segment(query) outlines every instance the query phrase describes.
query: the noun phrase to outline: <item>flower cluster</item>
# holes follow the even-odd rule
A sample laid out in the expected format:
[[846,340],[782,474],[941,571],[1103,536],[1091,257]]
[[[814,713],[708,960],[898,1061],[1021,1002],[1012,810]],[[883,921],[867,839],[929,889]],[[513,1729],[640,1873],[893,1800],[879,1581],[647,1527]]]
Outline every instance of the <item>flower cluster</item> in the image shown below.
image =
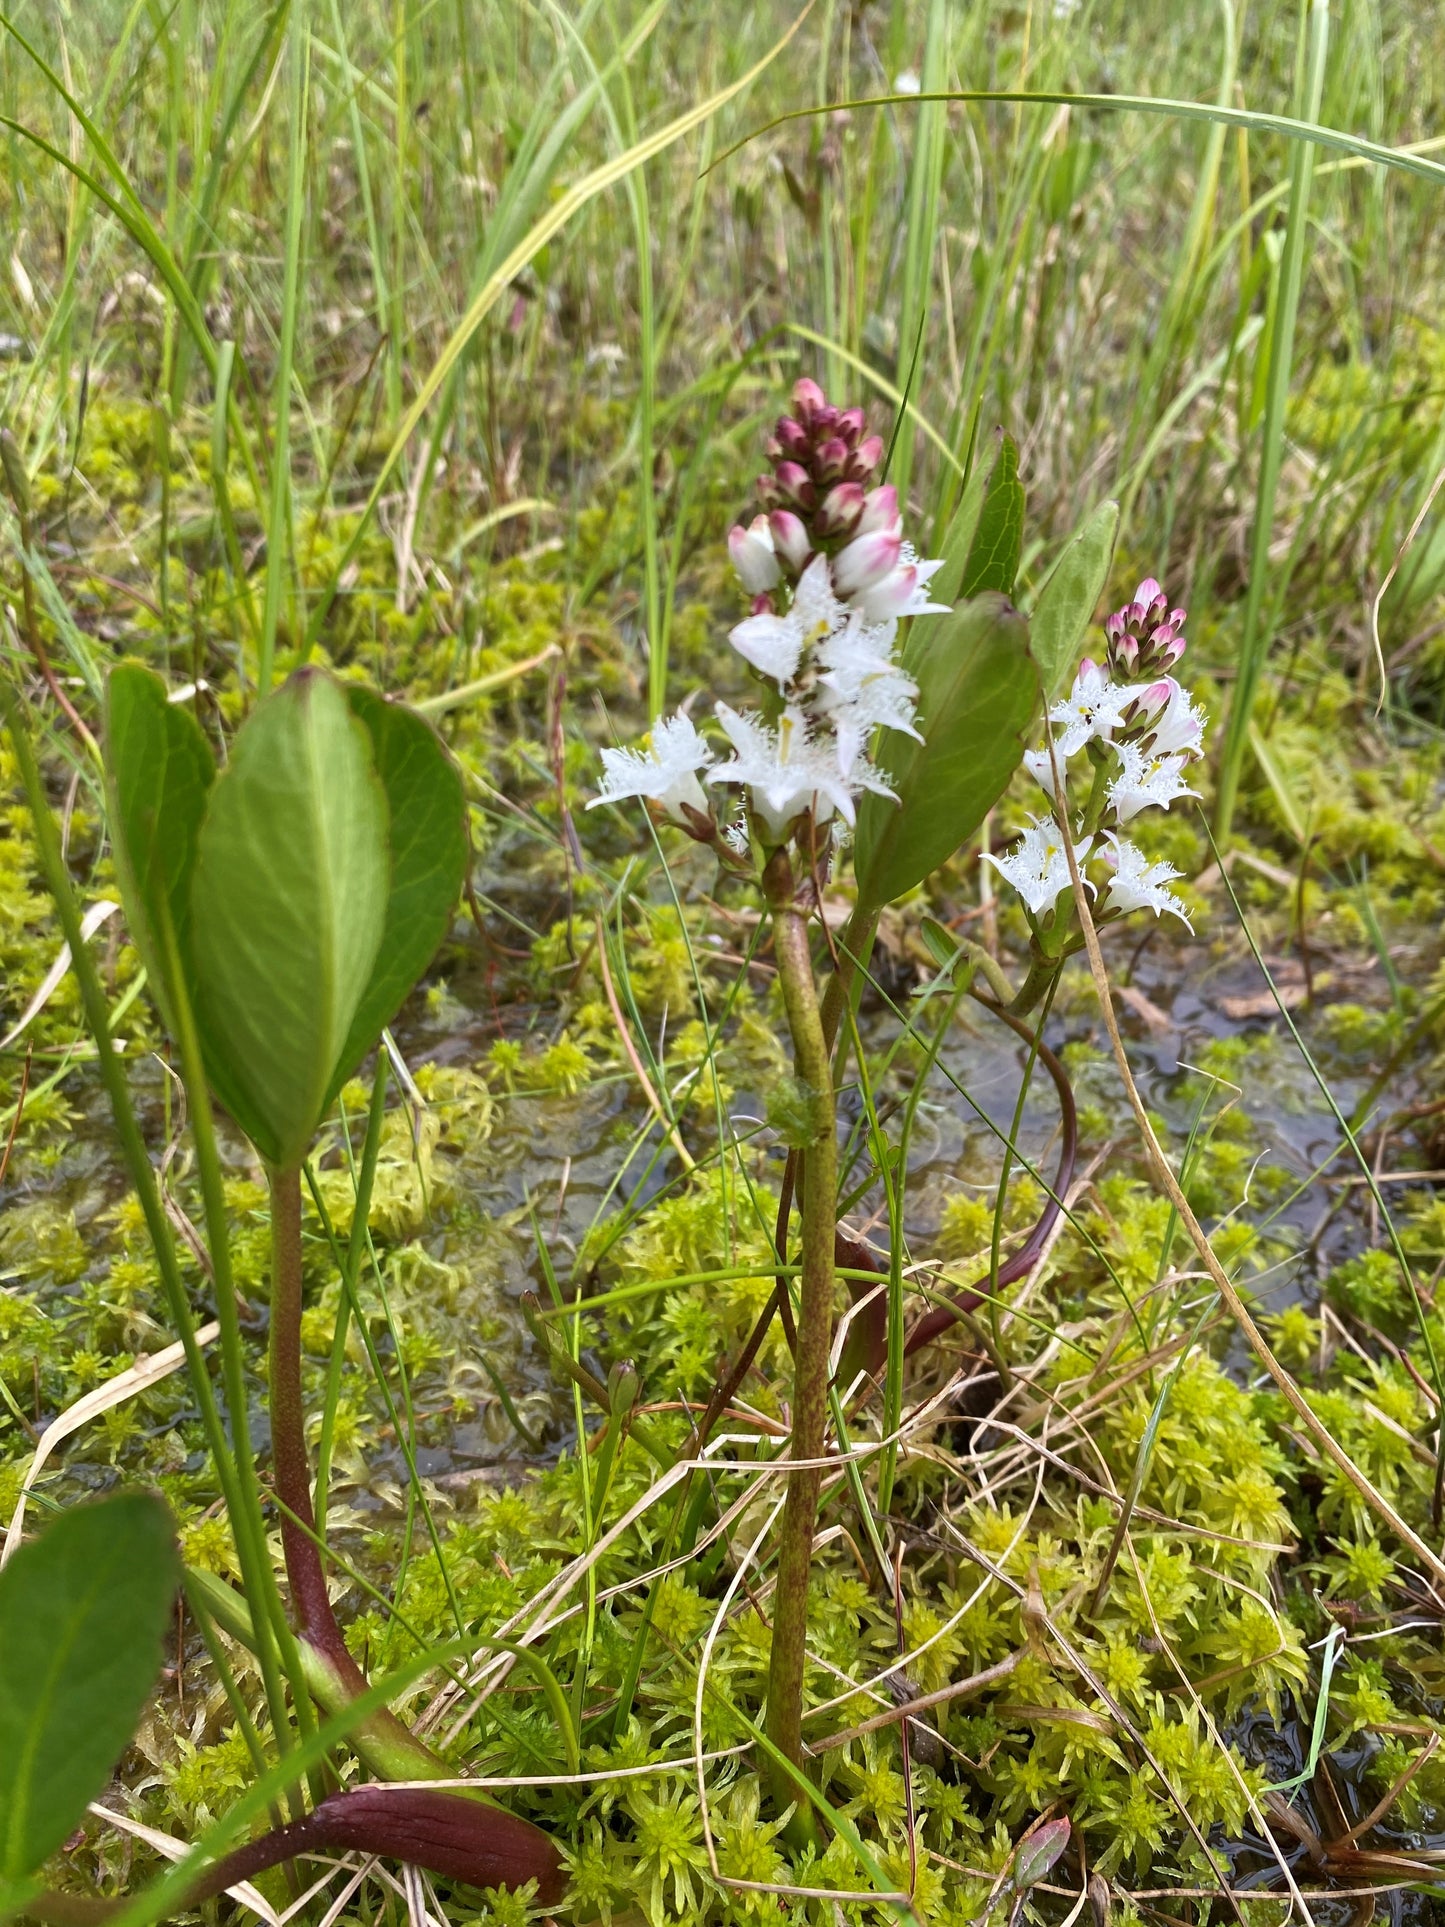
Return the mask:
[[767,446],[772,466],[757,482],[762,512],[727,538],[734,569],[751,602],[749,615],[730,631],[730,643],[766,684],[762,707],[742,713],[719,701],[715,712],[734,754],[720,763],[684,713],[655,726],[646,749],[605,749],[605,782],[593,805],[636,795],[704,842],[718,835],[702,784],[740,786],[750,826],[766,849],[782,845],[805,815],[820,827],[836,817],[851,826],[861,793],[893,794],[868,757],[869,743],[879,726],[913,735],[917,686],[895,661],[899,621],[945,608],[928,600],[927,583],[942,563],[921,560],[903,537],[897,490],[877,481],[885,449],[859,408],[836,408],[810,379],[794,387],[792,415],[780,419]]
[[[1178,797],[1195,795],[1185,779],[1189,766],[1203,755],[1204,720],[1188,691],[1168,673],[1184,655],[1186,611],[1170,606],[1157,581],[1141,581],[1132,602],[1107,618],[1107,655],[1103,665],[1085,658],[1069,694],[1050,709],[1050,741],[1025,755],[1024,762],[1060,814],[1071,804],[1077,812],[1073,851],[1082,876],[1087,861],[1104,863],[1108,879],[1083,879],[1093,893],[1102,887],[1101,918],[1147,908],[1157,915],[1166,910],[1189,924],[1182,902],[1167,886],[1180,875],[1168,862],[1151,862],[1119,830],[1147,807],[1168,808]],[[1054,917],[1059,898],[1070,890],[1071,879],[1061,824],[1052,817],[1036,819],[1005,857],[986,857],[1017,890],[1033,920]],[[1088,790],[1059,795],[1058,779],[1069,785],[1068,764],[1083,752],[1089,764]]]

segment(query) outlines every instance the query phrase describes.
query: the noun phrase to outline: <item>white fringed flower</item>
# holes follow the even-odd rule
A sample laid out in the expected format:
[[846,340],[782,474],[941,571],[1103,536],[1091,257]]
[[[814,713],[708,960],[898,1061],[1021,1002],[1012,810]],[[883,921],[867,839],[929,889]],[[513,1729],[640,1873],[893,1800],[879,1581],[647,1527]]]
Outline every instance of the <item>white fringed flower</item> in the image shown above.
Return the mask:
[[1086,657],[1079,670],[1069,696],[1056,701],[1049,713],[1049,723],[1063,727],[1056,746],[1062,761],[1070,758],[1094,739],[1108,740],[1132,694],[1128,687],[1112,684],[1105,668]]
[[845,777],[850,776],[876,727],[888,727],[922,740],[914,724],[917,685],[892,659],[891,650],[896,628],[892,623],[868,626],[852,624],[832,636],[818,649],[816,659],[821,670],[810,704],[815,714],[835,731],[839,769]]
[[860,761],[845,778],[831,742],[814,740],[803,712],[790,705],[774,728],[752,712],[739,713],[719,701],[715,711],[735,751],[733,759],[710,770],[708,783],[735,783],[745,787],[748,807],[774,844],[784,842],[795,820],[806,811],[821,825],[837,812],[850,826],[855,820],[855,797],[864,788],[892,795],[877,773]]
[[1182,755],[1152,756],[1133,743],[1118,746],[1120,772],[1107,784],[1107,798],[1120,823],[1126,823],[1147,807],[1167,808],[1180,797],[1198,795],[1182,780],[1186,759]]
[[1130,841],[1108,832],[1108,840],[1113,847],[1114,875],[1107,886],[1101,907],[1104,912],[1114,910],[1127,913],[1139,909],[1151,909],[1157,917],[1165,910],[1177,917],[1192,931],[1192,925],[1181,900],[1166,886],[1182,874],[1166,861],[1150,862],[1142,851]]
[[604,779],[600,793],[589,801],[588,808],[637,796],[655,804],[670,820],[689,826],[688,807],[705,817],[711,814],[709,802],[696,773],[712,765],[714,756],[688,717],[680,712],[672,718],[661,720],[653,728],[646,749],[602,748]]
[[1180,754],[1192,759],[1202,755],[1205,720],[1188,691],[1171,677],[1165,679],[1169,692],[1161,713],[1141,740],[1146,752],[1153,757]]
[[758,615],[747,618],[730,631],[730,641],[743,658],[784,689],[796,678],[805,650],[816,645],[846,623],[848,611],[835,593],[827,557],[819,555],[810,563],[797,584],[791,606],[784,615]]
[[[1062,829],[1051,819],[1036,819],[1011,851],[1001,858],[986,852],[982,855],[1018,892],[1034,916],[1041,916],[1052,910],[1060,894],[1072,885]],[[1075,843],[1075,858],[1081,869],[1094,843],[1094,837],[1086,837]]]

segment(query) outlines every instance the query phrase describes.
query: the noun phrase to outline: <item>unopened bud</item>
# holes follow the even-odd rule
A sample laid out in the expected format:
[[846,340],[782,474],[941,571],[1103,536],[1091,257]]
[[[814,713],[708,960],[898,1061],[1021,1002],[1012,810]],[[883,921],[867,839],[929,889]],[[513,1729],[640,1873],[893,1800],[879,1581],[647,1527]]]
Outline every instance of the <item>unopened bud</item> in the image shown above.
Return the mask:
[[729,551],[734,568],[745,590],[754,595],[767,591],[778,582],[780,574],[767,515],[760,515],[746,528],[739,525],[730,530],[728,537]]
[[775,475],[771,472],[758,477],[756,484],[756,496],[764,510],[771,510],[780,506],[783,500],[783,494],[777,483]]
[[833,560],[833,578],[836,592],[845,599],[877,584],[895,568],[901,551],[901,538],[897,533],[881,530],[854,538]]
[[863,515],[857,528],[860,535],[877,531],[899,532],[902,527],[896,486],[889,484],[873,490],[866,495]]
[[847,466],[847,477],[867,485],[882,462],[885,450],[882,438],[875,435],[861,441],[850,457]]
[[849,453],[846,443],[840,437],[832,436],[818,446],[814,459],[814,472],[819,483],[827,484],[843,476]]
[[783,500],[811,511],[816,502],[816,491],[807,471],[796,462],[786,461],[777,466],[775,473],[776,484]]
[[609,1372],[607,1383],[610,1410],[613,1417],[622,1417],[631,1412],[636,1403],[640,1383],[638,1371],[633,1360],[629,1358],[616,1361]]
[[778,421],[772,442],[777,444],[779,455],[774,455],[771,445],[769,449],[770,459],[777,460],[780,455],[796,460],[806,460],[811,450],[811,439],[806,429],[797,421],[785,416]]
[[858,526],[864,511],[864,493],[858,483],[841,482],[829,490],[815,516],[815,527],[819,537],[828,538],[851,535]]
[[850,450],[856,449],[866,429],[866,416],[862,407],[851,407],[840,412],[834,431],[846,444]]
[[775,551],[789,571],[794,574],[801,574],[811,554],[811,544],[807,529],[798,516],[786,509],[779,508],[770,513],[769,520]]
[[826,406],[826,397],[818,384],[805,376],[795,384],[792,394],[794,409],[799,420],[807,427],[811,428],[817,411]]

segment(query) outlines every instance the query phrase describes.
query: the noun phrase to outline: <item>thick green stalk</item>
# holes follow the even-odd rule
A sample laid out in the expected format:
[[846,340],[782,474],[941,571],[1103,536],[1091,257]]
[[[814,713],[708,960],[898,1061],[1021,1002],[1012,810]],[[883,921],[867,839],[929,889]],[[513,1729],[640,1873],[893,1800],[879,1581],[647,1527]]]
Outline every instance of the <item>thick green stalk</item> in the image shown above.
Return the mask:
[[[806,918],[792,901],[791,876],[785,851],[775,854],[764,880],[773,917],[776,959],[794,1048],[796,1074],[812,1092],[812,1135],[804,1157],[800,1297],[793,1391],[791,1455],[797,1466],[789,1475],[779,1543],[778,1579],[775,1592],[767,1721],[768,1736],[787,1761],[800,1768],[803,1761],[801,1729],[807,1623],[807,1594],[822,1477],[820,1461],[825,1445],[835,1272],[837,1157],[831,1065],[810,954]],[[785,1803],[794,1799],[792,1782],[776,1773],[776,1798]]]

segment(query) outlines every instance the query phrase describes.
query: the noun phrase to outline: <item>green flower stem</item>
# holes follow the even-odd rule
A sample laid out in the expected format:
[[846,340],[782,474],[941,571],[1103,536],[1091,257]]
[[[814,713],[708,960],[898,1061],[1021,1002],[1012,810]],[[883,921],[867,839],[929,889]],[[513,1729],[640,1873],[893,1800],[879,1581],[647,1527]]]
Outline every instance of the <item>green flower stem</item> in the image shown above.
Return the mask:
[[[803,1765],[801,1726],[806,1647],[808,1586],[822,1475],[820,1467],[806,1462],[821,1459],[825,1444],[835,1271],[837,1156],[832,1072],[809,948],[807,921],[793,901],[791,871],[785,851],[777,851],[764,874],[764,888],[773,918],[776,960],[794,1048],[796,1075],[812,1090],[812,1136],[803,1160],[802,1241],[799,1313],[793,1389],[791,1455],[800,1464],[789,1475],[780,1535],[777,1585],[775,1592],[767,1718],[768,1739],[796,1769]],[[774,1770],[775,1796],[784,1804],[796,1798],[790,1777]]]
[[1035,952],[1024,982],[1016,994],[1006,1001],[1006,1008],[1015,1016],[1025,1016],[1039,1004],[1058,978],[1064,959],[1063,955],[1048,955]]
[[[273,1469],[281,1511],[282,1545],[294,1611],[301,1631],[301,1661],[309,1689],[326,1711],[336,1711],[369,1689],[367,1679],[346,1644],[330,1602],[315,1526],[301,1381],[302,1217],[300,1170],[294,1167],[269,1172],[272,1213],[272,1289],[269,1366]],[[356,1730],[352,1743],[371,1769],[388,1780],[450,1777],[453,1770],[388,1709],[381,1709]],[[231,1629],[208,1596],[207,1602],[219,1621]]]

